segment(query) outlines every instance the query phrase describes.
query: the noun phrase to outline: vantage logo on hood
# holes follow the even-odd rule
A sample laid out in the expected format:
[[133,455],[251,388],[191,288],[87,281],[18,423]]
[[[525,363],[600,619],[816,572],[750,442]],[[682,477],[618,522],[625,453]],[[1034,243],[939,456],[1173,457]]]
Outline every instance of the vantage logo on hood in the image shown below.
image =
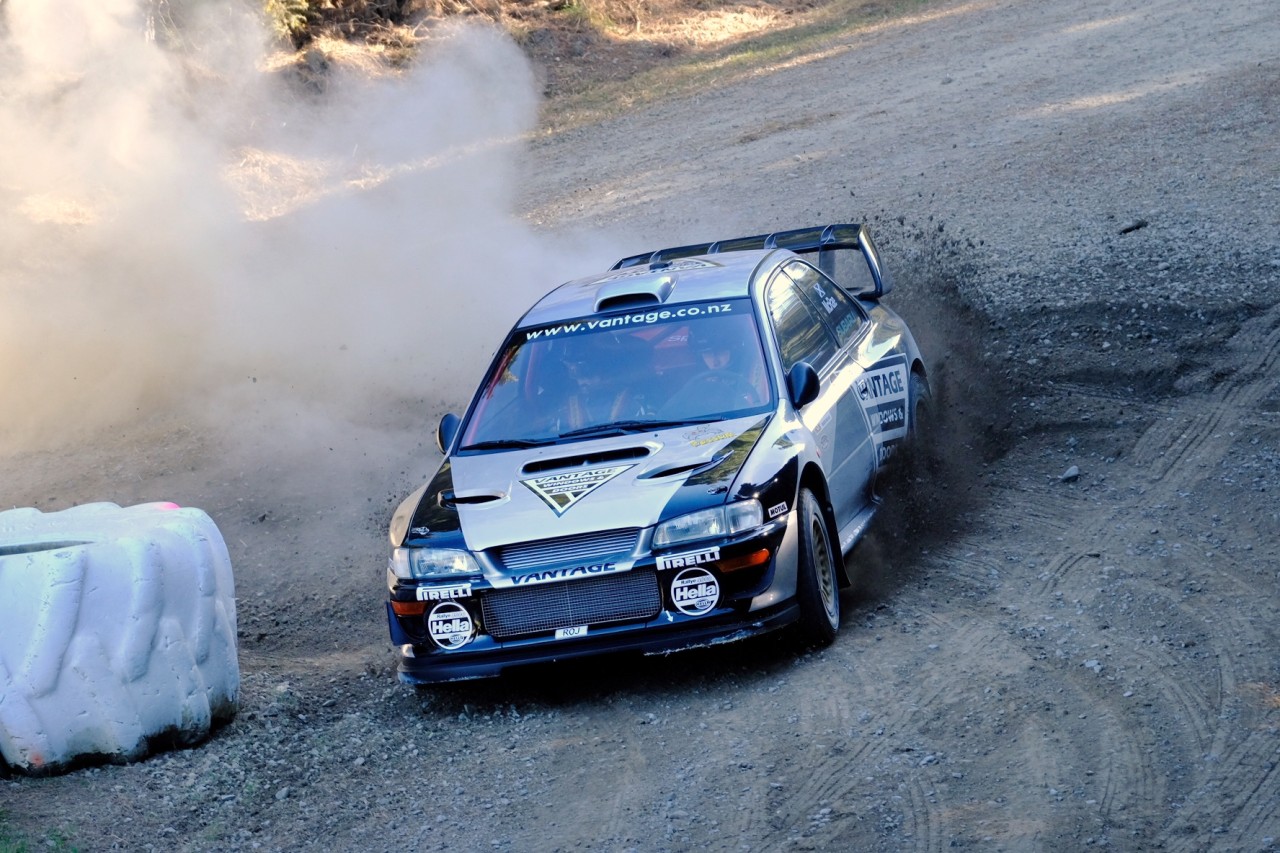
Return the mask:
[[634,465],[623,465],[561,473],[520,481],[542,499],[558,516],[562,515],[578,501],[605,483],[632,467]]

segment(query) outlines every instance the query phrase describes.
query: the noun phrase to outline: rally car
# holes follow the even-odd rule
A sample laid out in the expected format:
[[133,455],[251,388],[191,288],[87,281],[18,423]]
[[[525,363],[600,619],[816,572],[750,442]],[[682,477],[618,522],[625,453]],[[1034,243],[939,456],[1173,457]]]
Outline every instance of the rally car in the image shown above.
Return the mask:
[[445,415],[436,433],[444,459],[435,475],[401,504],[391,519],[387,614],[402,681],[419,684],[496,675],[509,667],[623,650],[660,653],[743,638],[788,625],[809,646],[831,643],[840,625],[840,588],[850,583],[844,560],[879,508],[876,479],[928,410],[928,385],[921,355],[907,325],[881,302],[891,283],[865,227],[840,224],[665,249],[623,258],[607,272],[566,283],[547,294],[519,320],[499,350],[464,416]]

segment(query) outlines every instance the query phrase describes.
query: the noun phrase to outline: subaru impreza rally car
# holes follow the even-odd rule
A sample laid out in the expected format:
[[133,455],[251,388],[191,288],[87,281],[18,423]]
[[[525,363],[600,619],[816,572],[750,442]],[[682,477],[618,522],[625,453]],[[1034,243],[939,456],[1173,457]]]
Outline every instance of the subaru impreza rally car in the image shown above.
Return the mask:
[[445,415],[436,434],[444,459],[436,474],[399,506],[391,520],[388,617],[402,681],[420,684],[498,674],[512,666],[622,650],[658,653],[738,639],[788,625],[810,646],[832,642],[840,623],[840,587],[850,584],[844,558],[863,534],[878,508],[876,477],[925,412],[929,393],[921,355],[904,321],[879,302],[891,285],[869,233],[860,225],[832,225],[653,251],[622,259],[608,272],[564,284],[543,297],[519,320],[502,345],[464,416]]

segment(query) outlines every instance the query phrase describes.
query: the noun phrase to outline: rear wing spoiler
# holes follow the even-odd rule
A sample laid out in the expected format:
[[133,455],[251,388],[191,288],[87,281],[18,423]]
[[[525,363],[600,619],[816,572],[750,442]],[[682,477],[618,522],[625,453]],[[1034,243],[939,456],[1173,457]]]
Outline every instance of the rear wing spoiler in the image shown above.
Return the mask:
[[644,265],[662,264],[682,258],[736,251],[784,248],[801,255],[816,255],[816,267],[847,291],[860,299],[876,300],[891,292],[892,282],[882,265],[879,254],[866,228],[859,224],[832,224],[663,249],[626,257],[614,264],[613,270]]

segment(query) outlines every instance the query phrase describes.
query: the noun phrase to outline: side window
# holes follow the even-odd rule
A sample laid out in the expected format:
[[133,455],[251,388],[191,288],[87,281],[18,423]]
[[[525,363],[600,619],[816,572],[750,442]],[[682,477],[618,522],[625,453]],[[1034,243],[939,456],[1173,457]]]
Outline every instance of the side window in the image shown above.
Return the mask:
[[794,261],[785,267],[785,272],[789,275],[834,331],[841,347],[848,344],[858,333],[864,322],[863,315],[848,294],[808,264]]
[[779,274],[770,283],[767,296],[770,316],[778,339],[784,370],[789,370],[798,361],[806,361],[819,371],[831,359],[837,349],[835,341],[826,327],[812,310],[788,276]]

